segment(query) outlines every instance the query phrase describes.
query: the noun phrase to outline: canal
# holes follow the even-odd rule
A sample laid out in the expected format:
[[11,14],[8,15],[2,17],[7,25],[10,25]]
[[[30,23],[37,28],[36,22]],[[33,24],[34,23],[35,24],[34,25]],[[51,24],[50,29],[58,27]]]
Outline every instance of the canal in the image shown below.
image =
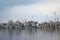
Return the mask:
[[19,30],[11,30],[5,29],[3,30],[4,29],[0,30],[0,40],[60,40],[60,31],[44,31],[40,29],[31,29],[33,30],[29,29]]

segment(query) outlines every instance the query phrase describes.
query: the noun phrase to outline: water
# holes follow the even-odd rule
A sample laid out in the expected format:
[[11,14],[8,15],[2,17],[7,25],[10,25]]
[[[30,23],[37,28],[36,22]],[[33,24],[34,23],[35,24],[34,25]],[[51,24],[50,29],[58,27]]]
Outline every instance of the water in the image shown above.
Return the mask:
[[43,31],[39,29],[35,29],[29,30],[30,29],[18,30],[11,30],[3,29],[5,30],[0,30],[0,40],[60,40],[60,32],[58,31]]

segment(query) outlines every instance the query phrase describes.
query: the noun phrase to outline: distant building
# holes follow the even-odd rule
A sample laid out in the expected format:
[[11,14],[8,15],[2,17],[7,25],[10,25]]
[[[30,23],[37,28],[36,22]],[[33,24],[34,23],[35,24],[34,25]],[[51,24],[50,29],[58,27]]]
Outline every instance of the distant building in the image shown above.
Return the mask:
[[29,27],[37,28],[38,24],[38,22],[32,21],[28,21],[27,24],[28,28]]
[[24,24],[22,22],[18,21],[16,21],[15,24],[15,28],[20,28],[18,29],[24,28]]
[[0,26],[2,28],[8,28],[8,24],[6,23],[1,23]]

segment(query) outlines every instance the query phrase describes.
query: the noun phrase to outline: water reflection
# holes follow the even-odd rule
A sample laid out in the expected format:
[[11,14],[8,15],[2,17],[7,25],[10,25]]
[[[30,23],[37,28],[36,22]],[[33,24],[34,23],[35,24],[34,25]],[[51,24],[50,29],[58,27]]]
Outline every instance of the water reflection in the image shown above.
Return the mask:
[[60,32],[58,31],[45,31],[38,29],[30,29],[18,30],[10,30],[6,29],[4,30],[0,30],[0,40],[60,40]]

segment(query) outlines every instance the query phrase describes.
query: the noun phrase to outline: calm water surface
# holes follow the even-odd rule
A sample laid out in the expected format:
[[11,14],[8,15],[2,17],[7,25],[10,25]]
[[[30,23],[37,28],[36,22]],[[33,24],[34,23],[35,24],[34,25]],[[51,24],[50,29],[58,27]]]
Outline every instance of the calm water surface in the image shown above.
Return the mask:
[[27,29],[21,30],[11,30],[3,29],[5,30],[0,30],[0,40],[60,40],[60,32],[58,31],[45,31],[38,29],[33,29],[31,30]]

